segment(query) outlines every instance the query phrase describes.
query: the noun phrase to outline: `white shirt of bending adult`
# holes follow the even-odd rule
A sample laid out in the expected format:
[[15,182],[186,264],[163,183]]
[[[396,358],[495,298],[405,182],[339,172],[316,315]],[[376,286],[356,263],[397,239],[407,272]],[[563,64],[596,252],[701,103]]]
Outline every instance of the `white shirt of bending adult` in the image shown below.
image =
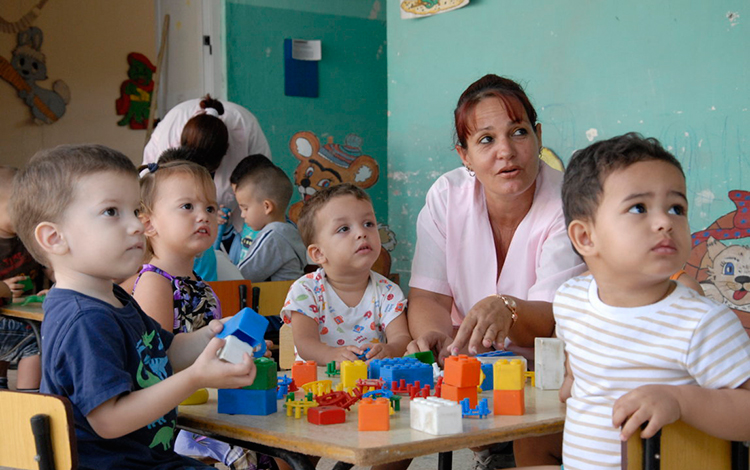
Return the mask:
[[[237,230],[241,231],[243,222],[232,190],[229,181],[232,172],[239,162],[250,154],[262,154],[271,159],[271,153],[269,145],[256,117],[244,107],[227,101],[221,100],[225,113],[219,117],[225,124],[228,130],[229,146],[227,153],[215,174],[215,182],[217,189],[217,201],[234,212],[231,220]],[[155,129],[149,141],[144,150],[143,164],[156,162],[163,151],[175,147],[179,147],[183,128],[189,119],[203,111],[200,107],[201,99],[193,99],[178,104],[169,111]]]
[[439,177],[427,194],[426,203],[419,215],[417,223],[417,244],[413,261],[410,286],[453,297],[454,302],[452,317],[453,325],[460,325],[467,312],[479,301],[487,296],[499,293],[527,300],[552,301],[557,288],[568,279],[585,271],[585,264],[573,250],[568,237],[563,215],[560,194],[563,174],[540,161],[533,204],[515,232],[499,277],[493,239],[484,190],[480,182],[463,168],[453,170]]

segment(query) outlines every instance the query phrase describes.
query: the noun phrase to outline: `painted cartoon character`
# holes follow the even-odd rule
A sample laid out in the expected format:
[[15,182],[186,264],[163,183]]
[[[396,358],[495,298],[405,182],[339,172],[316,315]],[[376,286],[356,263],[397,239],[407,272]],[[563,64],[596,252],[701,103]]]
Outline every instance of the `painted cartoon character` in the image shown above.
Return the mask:
[[[17,89],[18,96],[22,98],[31,111],[34,118],[38,123],[52,124],[65,114],[67,104],[70,100],[70,92],[68,86],[61,80],[55,81],[52,85],[52,90],[45,89],[37,85],[36,82],[48,79],[45,55],[40,51],[43,40],[43,33],[38,27],[32,27],[17,34],[17,45],[10,62],[13,72],[6,67],[0,71],[0,75]],[[0,69],[4,65],[0,62]]]
[[355,134],[347,134],[344,145],[334,144],[331,136],[323,147],[314,133],[307,131],[302,131],[294,134],[290,140],[290,149],[293,155],[300,161],[294,173],[294,183],[303,200],[290,206],[289,216],[292,221],[296,222],[303,204],[319,190],[345,182],[353,184],[363,189],[373,186],[379,177],[379,167],[375,159],[361,152],[362,138]]
[[125,116],[117,124],[121,126],[129,125],[131,129],[147,129],[152,95],[154,87],[153,75],[157,69],[145,55],[133,52],[127,55],[127,59],[129,66],[128,75],[129,79],[122,82],[120,89],[120,96],[116,101],[116,114]]
[[731,190],[728,197],[735,203],[737,209],[720,217],[707,228],[693,233],[691,240],[693,247],[684,270],[700,283],[708,297],[725,304],[737,314],[750,335],[750,299],[746,289],[750,289],[750,247],[739,245],[729,245],[722,242],[729,240],[736,240],[750,237],[750,191]]

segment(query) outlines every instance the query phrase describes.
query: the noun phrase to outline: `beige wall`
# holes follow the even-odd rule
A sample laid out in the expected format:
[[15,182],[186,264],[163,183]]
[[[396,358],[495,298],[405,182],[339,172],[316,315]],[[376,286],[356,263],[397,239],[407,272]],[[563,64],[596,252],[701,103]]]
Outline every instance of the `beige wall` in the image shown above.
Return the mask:
[[[29,109],[17,95],[15,89],[4,80],[0,80],[0,163],[21,167],[36,150],[66,143],[100,143],[122,151],[138,164],[141,160],[146,131],[117,126],[117,121],[122,117],[115,115],[115,101],[119,96],[120,85],[127,77],[127,53],[142,52],[156,65],[155,13],[153,0],[49,0],[34,24],[45,33],[41,50],[46,56],[48,79],[37,84],[49,90],[54,81],[60,79],[66,82],[71,91],[71,100],[63,117],[51,125],[34,123]],[[0,5],[0,16],[9,21],[15,21],[37,4],[39,0],[1,0]],[[0,33],[0,56],[10,60],[16,45],[16,34]]]

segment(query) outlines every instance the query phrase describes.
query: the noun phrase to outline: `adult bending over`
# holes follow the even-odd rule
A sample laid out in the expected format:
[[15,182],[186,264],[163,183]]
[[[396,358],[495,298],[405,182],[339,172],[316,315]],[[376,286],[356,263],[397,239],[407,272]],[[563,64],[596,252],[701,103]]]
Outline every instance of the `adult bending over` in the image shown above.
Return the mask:
[[[562,173],[547,166],[539,157],[542,147],[542,130],[535,111],[523,89],[514,81],[494,75],[486,75],[469,86],[460,97],[455,112],[456,149],[465,168],[453,170],[441,176],[430,189],[417,222],[417,241],[410,284],[408,320],[413,341],[407,352],[432,350],[441,361],[448,355],[468,350],[472,354],[494,348],[503,349],[508,341],[515,346],[532,348],[535,336],[550,337],[555,329],[551,302],[558,286],[587,268],[575,253],[567,237],[560,196]],[[517,441],[516,462],[520,465],[549,463],[538,449],[529,452]],[[559,452],[562,439],[557,435],[550,446]]]

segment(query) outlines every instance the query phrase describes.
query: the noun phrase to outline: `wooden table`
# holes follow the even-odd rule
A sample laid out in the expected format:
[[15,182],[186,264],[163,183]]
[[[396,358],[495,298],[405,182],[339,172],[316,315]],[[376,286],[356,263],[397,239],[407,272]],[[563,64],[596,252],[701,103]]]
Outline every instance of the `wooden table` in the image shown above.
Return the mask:
[[[358,432],[356,404],[347,414],[347,423],[319,427],[308,422],[305,415],[301,420],[287,415],[279,400],[279,412],[268,416],[227,415],[217,413],[217,390],[210,390],[210,400],[204,405],[179,406],[178,425],[182,428],[282,458],[290,451],[294,461],[296,454],[315,455],[340,461],[336,468],[347,468],[353,465],[368,466],[439,453],[439,467],[444,470],[450,470],[452,451],[472,447],[513,440],[518,438],[562,432],[566,407],[558,401],[558,390],[544,391],[526,386],[526,414],[522,416],[489,416],[485,419],[463,418],[464,433],[459,434],[436,436],[410,429],[409,397],[401,399],[401,410],[390,417],[390,432]],[[313,469],[304,463],[290,462],[295,469]],[[483,392],[478,398],[488,398],[492,409],[492,392]]]

